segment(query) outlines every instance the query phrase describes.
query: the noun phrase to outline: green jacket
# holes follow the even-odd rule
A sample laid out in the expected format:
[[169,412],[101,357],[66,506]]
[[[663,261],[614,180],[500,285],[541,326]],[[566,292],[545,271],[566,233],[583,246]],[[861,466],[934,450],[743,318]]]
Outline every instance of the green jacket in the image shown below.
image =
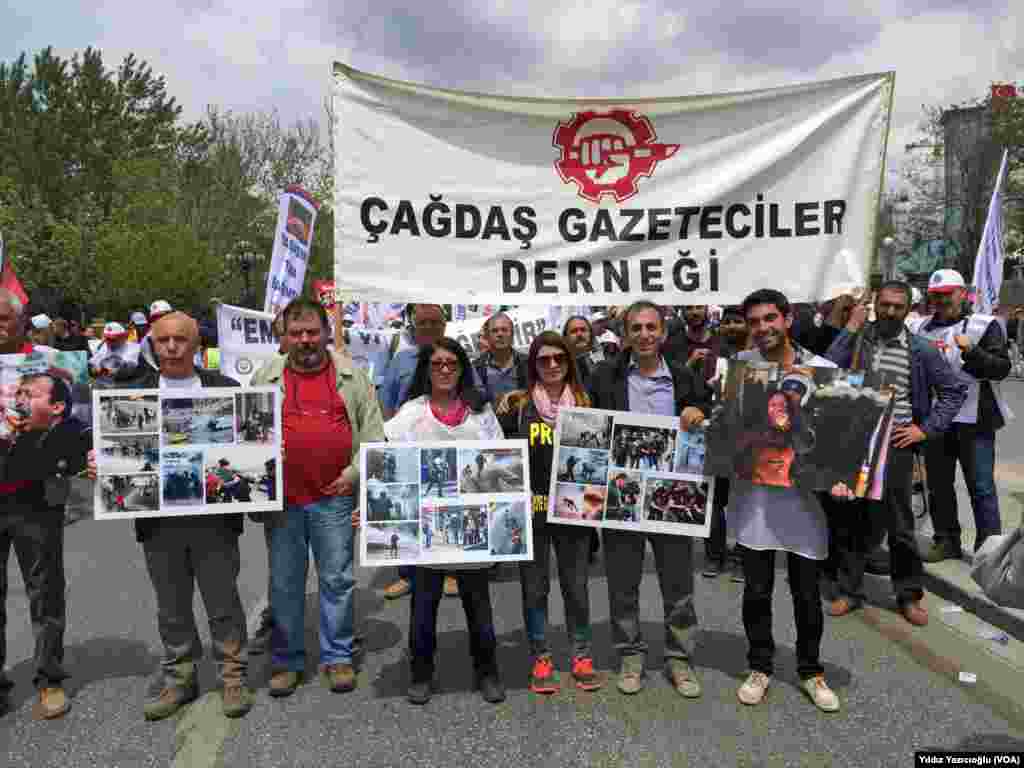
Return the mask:
[[[350,357],[329,350],[336,372],[337,389],[345,404],[352,427],[352,463],[343,470],[343,476],[353,483],[354,493],[358,494],[359,478],[359,453],[361,444],[367,442],[385,442],[385,437],[382,415],[373,385],[364,371],[354,366]],[[267,362],[254,374],[250,382],[252,386],[277,384],[284,393],[284,373],[287,357],[279,354]]]

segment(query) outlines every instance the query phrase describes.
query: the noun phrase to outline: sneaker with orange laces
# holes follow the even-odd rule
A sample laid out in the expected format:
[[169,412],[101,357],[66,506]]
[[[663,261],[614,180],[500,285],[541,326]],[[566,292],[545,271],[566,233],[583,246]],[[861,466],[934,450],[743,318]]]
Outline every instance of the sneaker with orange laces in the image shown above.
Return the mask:
[[554,667],[550,654],[543,654],[536,658],[531,672],[529,688],[534,692],[540,694],[552,694],[558,692],[560,688],[559,674]]
[[593,660],[588,656],[583,657],[574,657],[571,664],[572,674],[578,688],[585,691],[594,691],[602,688],[602,683],[593,666]]

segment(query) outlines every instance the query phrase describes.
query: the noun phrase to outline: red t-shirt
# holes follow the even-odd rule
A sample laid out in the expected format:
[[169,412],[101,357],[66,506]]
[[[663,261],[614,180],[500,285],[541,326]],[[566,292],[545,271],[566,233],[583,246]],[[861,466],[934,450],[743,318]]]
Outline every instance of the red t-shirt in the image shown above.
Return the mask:
[[287,504],[306,505],[326,497],[322,489],[338,478],[344,468],[351,464],[352,442],[351,426],[344,401],[336,388],[336,373],[333,363],[329,363],[322,371],[311,374],[301,373],[285,367],[285,394],[283,406],[283,425],[285,454],[284,467],[284,496]]

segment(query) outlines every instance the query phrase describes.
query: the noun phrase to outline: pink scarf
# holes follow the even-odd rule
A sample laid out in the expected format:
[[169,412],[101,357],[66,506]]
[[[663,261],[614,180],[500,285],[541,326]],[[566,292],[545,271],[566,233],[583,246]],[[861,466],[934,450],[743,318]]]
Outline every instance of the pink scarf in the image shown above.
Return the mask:
[[448,409],[444,411],[439,410],[434,404],[432,400],[430,402],[430,407],[433,414],[439,421],[449,427],[455,427],[461,424],[465,420],[468,409],[467,405],[461,398],[450,403]]
[[553,402],[546,391],[541,385],[537,384],[533,387],[532,399],[542,420],[549,425],[554,426],[559,408],[563,406],[571,407],[576,405],[576,400],[569,386],[565,386],[557,402]]

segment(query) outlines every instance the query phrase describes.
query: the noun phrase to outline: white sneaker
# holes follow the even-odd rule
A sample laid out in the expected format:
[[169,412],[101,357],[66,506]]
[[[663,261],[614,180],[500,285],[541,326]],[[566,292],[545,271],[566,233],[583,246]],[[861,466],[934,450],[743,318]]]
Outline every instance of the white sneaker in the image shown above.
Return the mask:
[[840,706],[839,699],[826,683],[823,675],[819,674],[802,681],[801,687],[819,709],[825,712],[834,712],[839,710]]
[[763,699],[770,682],[770,676],[762,672],[752,671],[748,677],[738,690],[737,694],[739,699],[743,704],[750,705],[758,705]]

